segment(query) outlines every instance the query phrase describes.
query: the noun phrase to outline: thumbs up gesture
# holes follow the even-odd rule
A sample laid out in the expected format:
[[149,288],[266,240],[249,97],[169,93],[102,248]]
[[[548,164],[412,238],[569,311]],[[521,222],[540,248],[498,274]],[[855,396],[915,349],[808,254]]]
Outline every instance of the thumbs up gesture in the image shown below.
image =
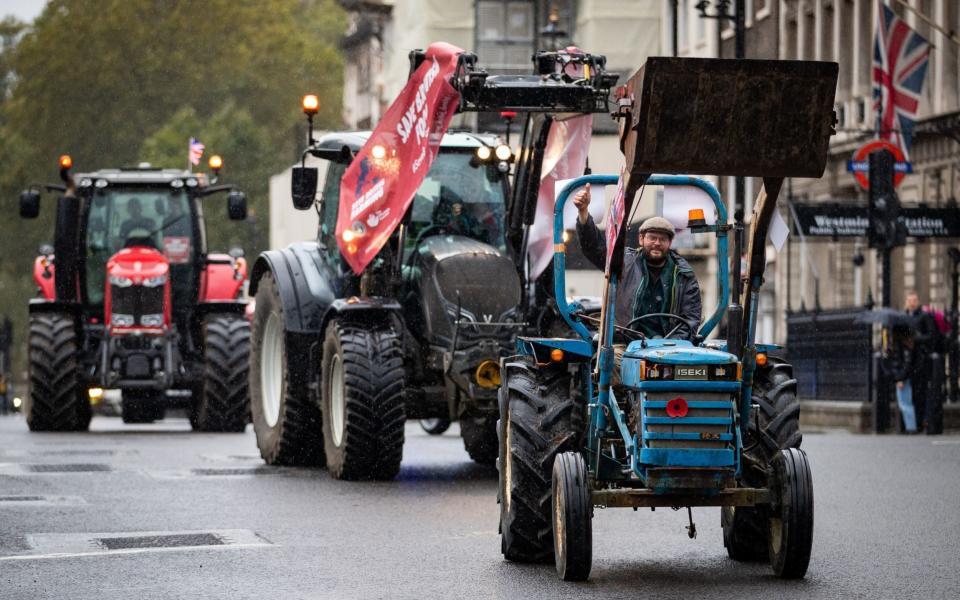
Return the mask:
[[590,184],[588,183],[585,188],[577,192],[574,198],[574,203],[578,211],[578,220],[581,224],[585,224],[589,217],[589,213],[588,208],[591,200],[590,189]]

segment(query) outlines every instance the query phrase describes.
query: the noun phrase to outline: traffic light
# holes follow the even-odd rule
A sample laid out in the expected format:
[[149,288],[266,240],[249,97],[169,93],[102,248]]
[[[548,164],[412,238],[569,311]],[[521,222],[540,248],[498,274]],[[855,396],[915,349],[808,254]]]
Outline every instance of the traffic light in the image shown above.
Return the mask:
[[868,236],[869,247],[887,249],[904,245],[906,241],[906,228],[899,220],[900,204],[894,186],[894,157],[888,150],[881,150],[869,154],[869,194],[868,217],[869,221]]

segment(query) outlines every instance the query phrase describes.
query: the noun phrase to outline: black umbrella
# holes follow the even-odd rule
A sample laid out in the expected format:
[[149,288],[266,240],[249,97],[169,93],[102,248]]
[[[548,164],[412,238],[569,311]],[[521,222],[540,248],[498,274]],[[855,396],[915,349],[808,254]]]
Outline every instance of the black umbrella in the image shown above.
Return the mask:
[[870,311],[865,311],[861,313],[855,318],[854,322],[859,323],[879,323],[886,327],[915,327],[917,319],[905,312],[890,308],[880,308]]

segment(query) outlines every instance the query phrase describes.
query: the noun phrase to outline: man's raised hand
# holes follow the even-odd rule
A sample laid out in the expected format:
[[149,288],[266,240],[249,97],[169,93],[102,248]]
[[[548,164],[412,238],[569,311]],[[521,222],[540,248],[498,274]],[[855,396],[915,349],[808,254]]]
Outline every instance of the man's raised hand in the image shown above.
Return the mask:
[[588,209],[591,200],[590,189],[590,185],[588,182],[584,189],[577,192],[574,198],[574,203],[578,211],[578,221],[582,224],[586,224],[590,215]]

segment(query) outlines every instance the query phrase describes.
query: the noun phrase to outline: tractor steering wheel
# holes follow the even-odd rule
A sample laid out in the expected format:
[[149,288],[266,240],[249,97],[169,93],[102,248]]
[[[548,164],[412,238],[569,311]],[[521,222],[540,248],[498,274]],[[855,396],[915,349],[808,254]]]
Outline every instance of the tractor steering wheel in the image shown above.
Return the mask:
[[636,323],[645,319],[653,317],[666,317],[678,322],[676,326],[664,335],[664,339],[669,339],[681,326],[686,325],[692,328],[694,327],[692,323],[675,314],[667,313],[649,313],[632,319],[626,326],[627,329],[633,329]]

